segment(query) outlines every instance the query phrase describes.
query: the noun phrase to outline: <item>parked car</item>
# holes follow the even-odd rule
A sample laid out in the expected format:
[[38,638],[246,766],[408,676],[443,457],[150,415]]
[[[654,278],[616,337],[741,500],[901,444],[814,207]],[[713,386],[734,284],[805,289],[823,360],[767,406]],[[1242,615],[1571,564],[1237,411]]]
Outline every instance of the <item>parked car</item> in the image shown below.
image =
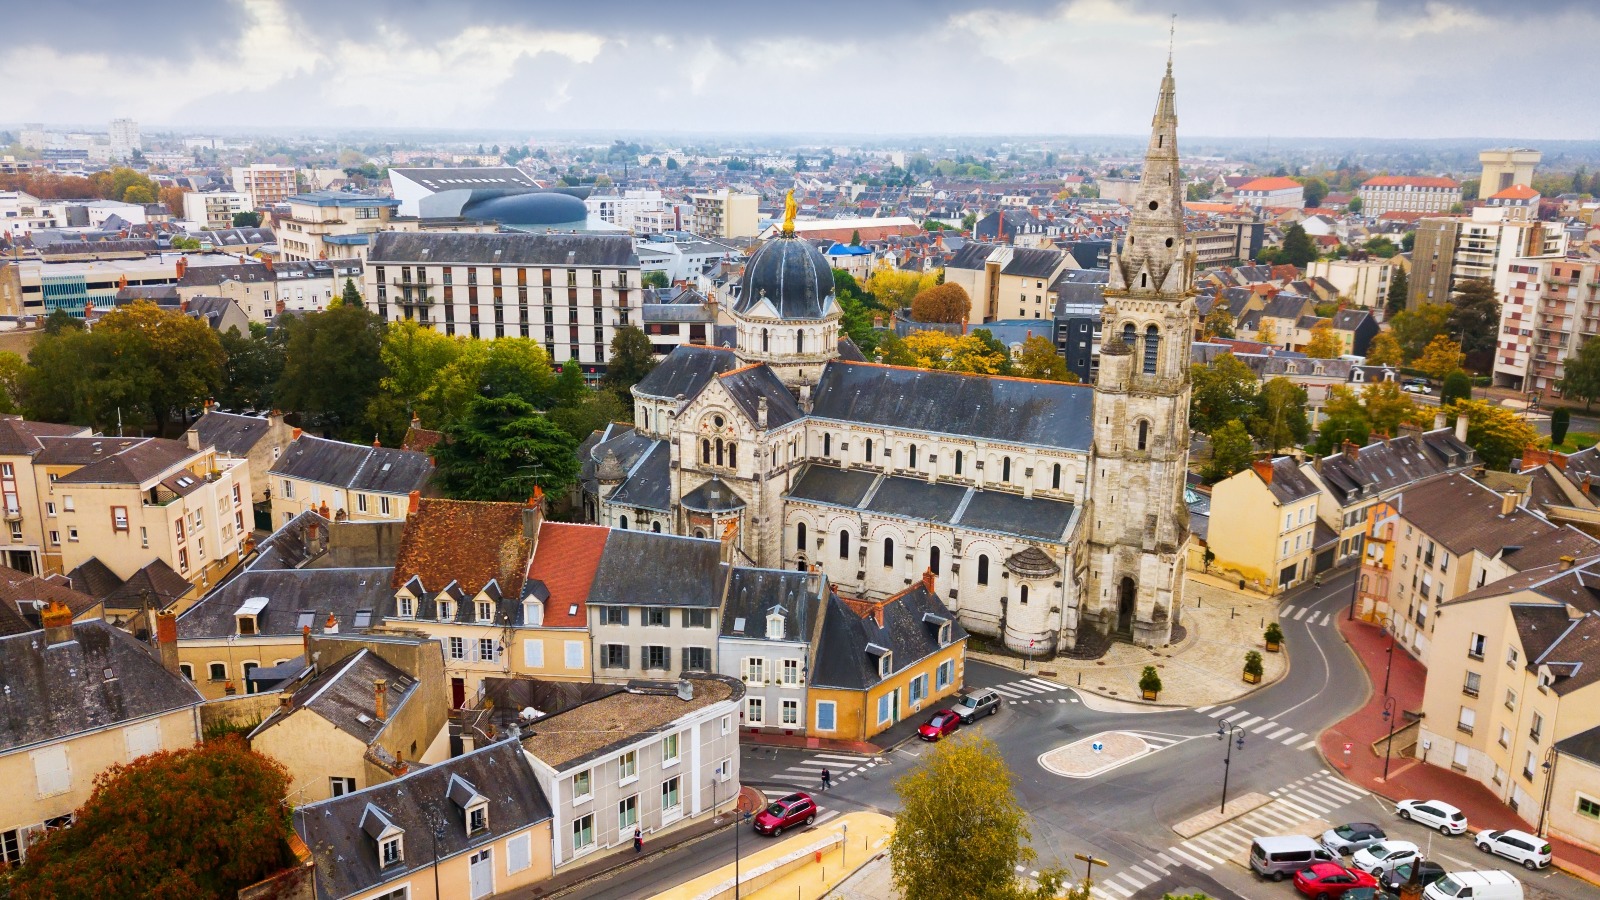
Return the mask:
[[1325,832],[1321,837],[1322,844],[1336,855],[1348,855],[1385,839],[1386,835],[1383,829],[1375,823],[1357,823],[1341,825]]
[[1512,873],[1500,870],[1452,872],[1428,885],[1424,890],[1424,900],[1498,900],[1524,900],[1524,892],[1522,884]]
[[1300,835],[1259,836],[1252,841],[1249,859],[1251,869],[1262,877],[1280,881],[1317,862],[1334,862],[1336,855],[1313,839]]
[[1393,840],[1385,840],[1373,844],[1356,852],[1352,857],[1352,866],[1363,871],[1381,877],[1388,871],[1398,865],[1416,860],[1419,855],[1418,845],[1407,841]]
[[1541,838],[1521,830],[1485,830],[1476,833],[1474,844],[1482,851],[1499,855],[1520,863],[1527,869],[1533,870],[1547,866],[1552,862],[1551,844]]
[[758,834],[777,836],[782,834],[784,830],[800,824],[811,825],[816,817],[817,807],[810,795],[803,792],[797,792],[785,796],[771,803],[755,815],[753,822],[754,829]]
[[1408,883],[1411,879],[1413,870],[1418,869],[1417,882],[1425,887],[1445,875],[1446,871],[1442,865],[1426,860],[1402,863],[1394,867],[1385,875],[1380,878],[1384,890],[1398,896],[1401,886]]
[[961,725],[961,720],[956,713],[948,709],[943,709],[934,713],[932,717],[918,729],[919,737],[928,742],[935,742],[950,734],[954,733]]
[[981,689],[960,697],[952,708],[963,724],[970,724],[979,718],[992,715],[998,712],[1002,702],[1002,697],[998,692],[991,689]]
[[1468,820],[1461,811],[1452,805],[1436,800],[1422,800],[1408,799],[1396,803],[1396,811],[1400,818],[1414,821],[1427,826],[1435,828],[1445,835],[1457,835],[1465,833],[1468,827]]
[[1314,864],[1296,873],[1294,880],[1295,887],[1303,894],[1316,900],[1334,900],[1341,897],[1348,891],[1358,888],[1376,889],[1378,882],[1372,875],[1331,862]]
[[1432,394],[1433,390],[1431,385],[1427,380],[1413,378],[1405,382],[1402,389],[1404,392],[1423,394]]

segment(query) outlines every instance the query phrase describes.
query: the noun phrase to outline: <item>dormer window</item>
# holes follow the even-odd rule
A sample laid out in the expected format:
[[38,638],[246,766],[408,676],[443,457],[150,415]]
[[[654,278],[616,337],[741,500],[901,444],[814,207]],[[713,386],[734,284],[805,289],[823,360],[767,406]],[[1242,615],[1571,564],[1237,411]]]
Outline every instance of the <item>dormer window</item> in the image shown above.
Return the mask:
[[448,600],[440,600],[438,603],[438,619],[443,620],[450,620],[454,618],[454,610],[452,602]]
[[380,866],[387,867],[403,862],[403,854],[402,839],[399,835],[391,838],[385,839],[380,842]]
[[947,622],[940,625],[939,630],[939,644],[942,646],[949,644],[951,637],[951,624]]
[[236,633],[241,636],[251,636],[259,634],[259,616],[269,601],[267,597],[253,597],[246,600],[236,611]]
[[397,595],[397,613],[400,618],[410,618],[414,617],[415,611],[415,602],[414,598],[407,594]]
[[880,677],[888,677],[893,671],[892,652],[885,652],[879,657],[878,664],[878,669]]
[[781,640],[784,635],[784,614],[780,611],[775,611],[766,617],[766,638],[769,640]]
[[476,605],[476,617],[478,622],[483,623],[492,622],[494,617],[494,608],[492,603],[487,601],[478,601]]
[[530,599],[523,602],[523,624],[532,628],[543,625],[544,605],[537,600]]
[[385,812],[369,802],[363,811],[360,824],[361,829],[373,839],[376,843],[380,868],[386,868],[400,864],[404,862],[403,842],[404,830],[395,824]]
[[487,819],[487,802],[476,805],[467,810],[467,831],[469,835],[477,834],[488,830]]

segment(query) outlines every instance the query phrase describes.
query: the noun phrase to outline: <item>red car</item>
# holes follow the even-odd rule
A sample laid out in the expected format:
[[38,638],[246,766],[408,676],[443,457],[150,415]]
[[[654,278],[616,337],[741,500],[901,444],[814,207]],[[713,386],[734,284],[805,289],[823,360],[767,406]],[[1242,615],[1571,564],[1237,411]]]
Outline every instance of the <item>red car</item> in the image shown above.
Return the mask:
[[796,792],[773,802],[755,815],[753,822],[754,830],[759,834],[776,836],[781,835],[784,830],[800,824],[811,825],[815,820],[817,808],[810,795],[803,792]]
[[1302,893],[1317,900],[1334,900],[1353,888],[1363,887],[1376,888],[1378,883],[1375,877],[1363,871],[1350,869],[1336,863],[1323,862],[1314,864],[1297,872],[1294,878],[1295,887]]
[[920,727],[918,733],[924,741],[935,742],[956,731],[960,726],[961,722],[959,716],[951,710],[943,709],[936,712],[929,721]]

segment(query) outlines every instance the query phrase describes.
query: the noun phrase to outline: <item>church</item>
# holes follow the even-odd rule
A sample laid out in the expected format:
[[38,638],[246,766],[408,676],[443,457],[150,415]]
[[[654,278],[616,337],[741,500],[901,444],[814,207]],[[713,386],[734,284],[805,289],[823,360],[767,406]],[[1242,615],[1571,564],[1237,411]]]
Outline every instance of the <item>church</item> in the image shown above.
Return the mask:
[[633,389],[634,420],[601,431],[584,443],[586,511],[596,522],[617,528],[726,539],[743,565],[821,571],[842,594],[876,600],[899,592],[931,573],[938,592],[968,631],[1002,640],[1013,651],[1044,656],[1091,646],[1108,638],[1157,647],[1169,642],[1181,608],[1188,523],[1183,494],[1187,465],[1190,343],[1195,317],[1193,256],[1186,250],[1176,136],[1175,92],[1170,59],[1160,88],[1138,194],[1123,246],[1111,256],[1103,313],[1106,335],[1098,381],[1092,386],[895,367],[868,362],[842,332],[831,267],[819,249],[794,235],[792,207],[781,231],[752,254],[730,310],[737,337],[733,347],[679,346]]

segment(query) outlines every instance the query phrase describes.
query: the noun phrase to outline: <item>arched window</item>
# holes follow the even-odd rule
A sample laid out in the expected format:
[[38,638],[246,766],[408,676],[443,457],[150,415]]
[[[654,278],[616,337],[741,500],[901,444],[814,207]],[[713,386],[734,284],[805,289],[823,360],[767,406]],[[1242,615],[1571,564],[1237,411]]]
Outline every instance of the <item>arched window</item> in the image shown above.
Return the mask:
[[1061,486],[1062,466],[1058,463],[1053,465],[1052,478],[1052,484],[1051,486],[1053,490],[1060,490]]
[[885,538],[883,543],[882,552],[884,568],[894,568],[894,550],[895,546],[892,538]]
[[1023,605],[1027,605],[1029,598],[1029,585],[1024,584],[1019,587],[1019,602]]
[[770,352],[770,334],[768,329],[764,328],[760,330],[761,340],[761,348],[763,353],[767,353]]
[[865,458],[868,463],[873,462],[874,446],[873,439],[867,438],[865,442]]
[[724,444],[721,438],[717,438],[715,442],[715,464],[720,467],[724,465],[725,453],[725,449]]
[[929,550],[929,569],[936,575],[940,574],[941,556],[941,549],[936,545],[932,545]]
[[796,343],[796,353],[801,354],[805,352],[804,332],[800,330],[795,331]]
[[909,446],[909,467],[915,469],[918,464],[918,450],[917,445],[913,444]]
[[628,518],[625,514],[619,517],[619,527],[623,530],[627,530],[629,526]]
[[806,534],[807,530],[804,522],[798,522],[796,528],[796,550],[802,552],[806,549]]
[[977,571],[976,580],[978,585],[987,585],[989,582],[989,557],[986,555],[979,555],[977,562]]
[[661,533],[661,524],[658,520],[651,523],[651,531],[654,533]]
[[824,433],[823,438],[823,456],[831,456],[831,434]]
[[1136,326],[1130,322],[1124,324],[1122,331],[1122,341],[1130,350],[1135,346],[1137,334]]
[[848,530],[842,530],[839,532],[838,545],[838,555],[840,559],[849,559],[850,534]]
[[704,539],[706,537],[704,529],[700,528],[695,528],[693,532],[693,537],[700,539]]
[[1004,457],[1002,460],[1002,481],[1007,482],[1011,482],[1011,461],[1009,457]]
[[1145,335],[1143,369],[1144,374],[1156,374],[1160,339],[1159,328],[1153,324],[1147,327]]
[[1148,273],[1141,273],[1140,280],[1140,287],[1144,288],[1148,287]]
[[958,476],[963,475],[963,452],[960,450],[956,450],[954,457],[954,474]]
[[737,468],[737,442],[730,442],[728,445],[728,464],[730,468]]
[[707,465],[711,464],[711,441],[708,439],[702,439],[701,456],[702,464]]
[[1147,449],[1148,443],[1149,424],[1148,420],[1141,419],[1138,423],[1137,428],[1137,449],[1142,451]]

